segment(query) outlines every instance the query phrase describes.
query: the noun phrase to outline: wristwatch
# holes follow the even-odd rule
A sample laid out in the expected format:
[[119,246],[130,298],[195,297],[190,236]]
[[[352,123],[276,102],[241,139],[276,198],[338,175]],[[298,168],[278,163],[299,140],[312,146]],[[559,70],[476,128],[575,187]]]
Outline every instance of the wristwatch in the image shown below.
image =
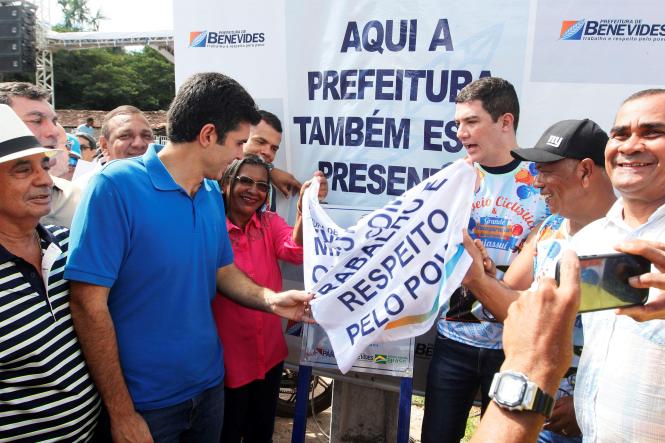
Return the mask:
[[547,418],[551,416],[554,404],[554,398],[541,389],[524,374],[519,372],[507,370],[495,374],[489,392],[489,396],[496,404],[505,409],[513,411],[531,411],[539,413],[543,415]]

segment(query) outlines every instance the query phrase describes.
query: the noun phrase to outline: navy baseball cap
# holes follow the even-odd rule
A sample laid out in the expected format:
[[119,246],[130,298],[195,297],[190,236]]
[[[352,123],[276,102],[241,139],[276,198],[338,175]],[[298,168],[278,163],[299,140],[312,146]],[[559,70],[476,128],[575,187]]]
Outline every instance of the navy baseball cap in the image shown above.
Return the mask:
[[533,148],[519,148],[511,151],[511,155],[517,159],[539,163],[549,163],[568,158],[581,160],[585,158],[591,158],[596,165],[604,166],[604,152],[608,139],[608,135],[594,121],[587,119],[581,120],[564,120],[556,123],[547,129]]

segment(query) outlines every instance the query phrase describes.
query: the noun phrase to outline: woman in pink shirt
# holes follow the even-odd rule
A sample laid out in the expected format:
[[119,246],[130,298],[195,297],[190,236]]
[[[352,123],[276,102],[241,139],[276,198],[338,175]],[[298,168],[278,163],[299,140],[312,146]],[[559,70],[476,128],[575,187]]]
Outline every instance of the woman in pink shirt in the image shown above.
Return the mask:
[[[283,363],[288,353],[280,318],[275,315],[246,308],[218,294],[212,305],[219,335],[223,345],[225,369],[225,411],[222,442],[272,442],[275,414]],[[234,254],[234,264],[259,285],[278,291],[282,290],[282,279],[278,260],[283,260],[300,265],[303,260],[301,207],[303,194],[310,182],[303,184],[297,206],[298,210],[295,226],[291,227],[276,213],[265,210],[271,185],[270,166],[259,157],[251,155],[232,163],[223,176],[221,184],[224,195],[227,218],[226,223]],[[326,178],[318,170],[315,175],[321,182],[320,199],[325,197],[327,190]]]

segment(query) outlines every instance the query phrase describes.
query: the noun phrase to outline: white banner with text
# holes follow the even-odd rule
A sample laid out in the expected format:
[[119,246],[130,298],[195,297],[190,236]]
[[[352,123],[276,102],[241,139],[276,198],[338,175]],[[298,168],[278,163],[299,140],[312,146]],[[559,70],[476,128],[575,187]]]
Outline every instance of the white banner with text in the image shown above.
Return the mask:
[[304,198],[303,211],[305,259],[305,288],[317,295],[311,303],[314,319],[327,333],[340,369],[345,374],[360,355],[370,344],[414,337],[426,332],[438,317],[439,308],[460,284],[470,264],[470,258],[462,246],[462,232],[467,227],[471,209],[469,202],[472,197],[476,174],[474,169],[463,160],[459,160],[363,218],[354,226],[344,229],[335,224],[318,202],[318,183],[313,183]]

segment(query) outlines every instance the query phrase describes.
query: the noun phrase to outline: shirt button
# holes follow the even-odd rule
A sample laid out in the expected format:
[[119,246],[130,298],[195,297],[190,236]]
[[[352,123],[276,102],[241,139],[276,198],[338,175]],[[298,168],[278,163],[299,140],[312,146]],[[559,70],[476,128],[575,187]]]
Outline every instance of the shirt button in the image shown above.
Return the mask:
[[36,274],[33,270],[30,274],[31,279],[32,278],[35,278],[36,276]]

